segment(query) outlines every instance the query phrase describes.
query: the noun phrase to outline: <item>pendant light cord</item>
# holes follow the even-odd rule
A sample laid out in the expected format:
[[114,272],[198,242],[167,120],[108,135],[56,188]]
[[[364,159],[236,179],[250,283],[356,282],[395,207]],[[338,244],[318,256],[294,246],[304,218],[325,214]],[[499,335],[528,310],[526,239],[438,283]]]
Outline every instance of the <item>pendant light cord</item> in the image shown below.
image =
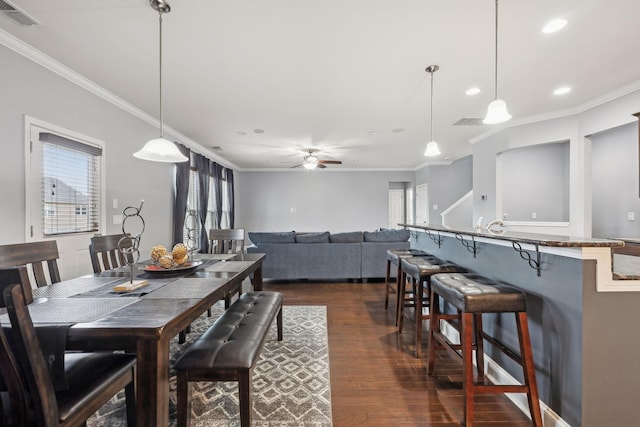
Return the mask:
[[495,99],[498,99],[498,0],[495,0],[495,62],[494,66],[495,80]]
[[162,86],[163,88],[162,81],[162,50],[163,52],[162,43],[162,20],[163,22],[162,15],[162,11],[159,11],[159,104],[160,126],[160,132],[161,138],[164,138],[163,119],[163,109]]
[[431,132],[431,136],[430,141],[433,141],[433,133],[434,135],[433,126],[433,97],[434,77],[434,71],[436,70],[430,71],[431,75],[431,83],[430,104],[430,116]]

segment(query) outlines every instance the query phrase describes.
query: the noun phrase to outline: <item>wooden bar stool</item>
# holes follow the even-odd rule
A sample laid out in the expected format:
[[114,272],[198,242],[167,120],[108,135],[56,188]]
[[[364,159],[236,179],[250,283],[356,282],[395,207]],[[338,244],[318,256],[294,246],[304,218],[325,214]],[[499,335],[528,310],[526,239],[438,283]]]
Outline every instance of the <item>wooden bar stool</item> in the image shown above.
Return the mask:
[[[387,252],[386,271],[385,278],[385,310],[388,309],[390,289],[396,293],[396,327],[398,324],[399,290],[398,284],[404,279],[401,268],[400,262],[400,258],[418,256],[424,256],[428,255],[426,252],[415,249],[389,249]],[[393,264],[397,267],[396,274],[396,286],[394,290],[390,277],[391,271],[391,265]]]
[[[401,268],[403,276],[411,278],[412,289],[409,293],[406,288],[407,281],[403,280],[399,285],[400,288],[399,297],[401,304],[397,322],[400,334],[402,333],[403,325],[403,320],[405,316],[415,323],[415,357],[420,359],[423,330],[423,321],[430,319],[430,309],[428,314],[423,313],[423,309],[429,307],[429,298],[431,283],[431,278],[434,274],[452,272],[461,272],[463,271],[459,266],[442,260],[434,256],[427,255],[420,257],[405,257],[400,259]],[[409,313],[405,313],[405,308],[413,309],[413,316]]]
[[[464,422],[467,427],[473,426],[474,408],[474,398],[476,394],[513,393],[527,393],[531,418],[534,426],[543,427],[535,374],[535,369],[530,341],[526,310],[526,295],[520,289],[473,274],[445,273],[434,275],[431,279],[431,306],[430,335],[427,373],[432,376],[434,370],[437,344],[440,344],[463,359]],[[485,384],[484,376],[483,339],[487,341],[522,366],[524,377],[524,385]],[[520,351],[519,355],[512,351],[501,342],[482,331],[482,313],[515,313]],[[442,334],[440,320],[444,320],[440,309],[439,298],[451,304],[458,309],[461,318],[460,329],[460,345],[453,344]],[[476,343],[477,383],[474,382],[472,358],[474,336]],[[461,350],[461,355],[455,350]]]

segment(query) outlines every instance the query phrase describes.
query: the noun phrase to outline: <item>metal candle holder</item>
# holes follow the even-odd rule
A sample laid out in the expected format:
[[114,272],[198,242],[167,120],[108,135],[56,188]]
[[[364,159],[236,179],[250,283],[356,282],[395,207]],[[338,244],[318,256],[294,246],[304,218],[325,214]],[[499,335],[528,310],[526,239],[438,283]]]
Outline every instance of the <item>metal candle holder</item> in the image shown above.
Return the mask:
[[199,249],[198,240],[198,213],[194,210],[188,210],[187,214],[185,217],[185,227],[187,231],[187,235],[186,246],[188,250],[190,260],[193,256],[193,253]]
[[[126,207],[123,211],[124,218],[122,224],[122,232],[124,236],[118,241],[118,249],[123,254],[126,263],[130,268],[130,283],[133,284],[134,270],[134,265],[139,261],[140,255],[139,249],[141,237],[145,228],[145,223],[143,218],[140,214],[144,201],[142,199],[139,207],[132,206]],[[138,223],[138,232],[134,235],[131,231],[127,232],[127,223],[135,225],[136,220]]]

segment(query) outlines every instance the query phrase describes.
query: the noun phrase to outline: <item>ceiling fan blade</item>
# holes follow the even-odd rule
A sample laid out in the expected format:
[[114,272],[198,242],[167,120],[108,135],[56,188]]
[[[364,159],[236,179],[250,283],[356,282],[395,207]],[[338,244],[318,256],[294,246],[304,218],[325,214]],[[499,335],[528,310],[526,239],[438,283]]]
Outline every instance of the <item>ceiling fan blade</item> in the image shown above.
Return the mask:
[[319,162],[318,161],[317,168],[325,168],[327,167],[323,164]]
[[321,164],[342,164],[342,162],[338,160],[319,160],[318,163]]
[[298,164],[294,166],[289,167],[292,168],[296,168],[301,166],[304,164]]

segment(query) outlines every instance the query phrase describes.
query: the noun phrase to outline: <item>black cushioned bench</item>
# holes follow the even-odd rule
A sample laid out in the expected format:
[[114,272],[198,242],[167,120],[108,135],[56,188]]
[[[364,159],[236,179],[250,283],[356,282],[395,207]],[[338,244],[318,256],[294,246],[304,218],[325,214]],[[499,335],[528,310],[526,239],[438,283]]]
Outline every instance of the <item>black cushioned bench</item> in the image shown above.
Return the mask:
[[249,427],[251,423],[251,392],[252,388],[251,375],[274,317],[277,317],[277,340],[282,341],[282,305],[283,297],[280,292],[245,292],[220,316],[214,324],[185,351],[175,364],[177,375],[177,421],[179,427],[189,426],[191,409],[190,382],[199,381],[239,381],[239,399],[241,427]]

